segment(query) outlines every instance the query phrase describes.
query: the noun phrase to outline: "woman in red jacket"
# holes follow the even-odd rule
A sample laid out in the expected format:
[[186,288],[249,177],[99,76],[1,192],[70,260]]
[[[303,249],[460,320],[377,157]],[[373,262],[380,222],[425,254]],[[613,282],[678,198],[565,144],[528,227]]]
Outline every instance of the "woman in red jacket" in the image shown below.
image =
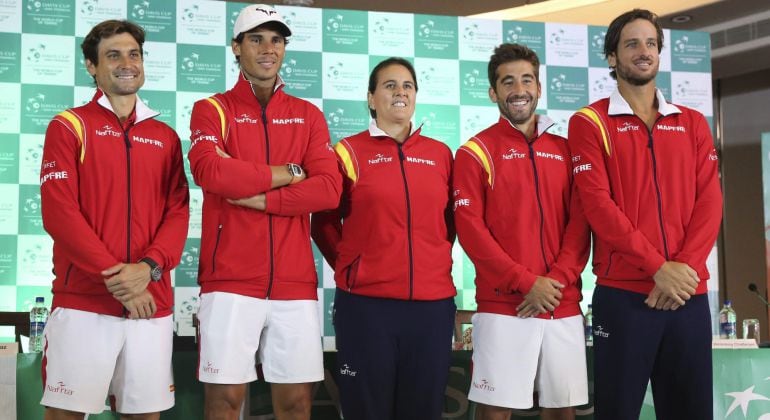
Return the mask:
[[343,195],[338,210],[313,214],[312,235],[328,263],[335,268],[336,293],[334,315],[338,353],[338,378],[343,415],[352,419],[440,419],[449,369],[456,292],[451,277],[451,250],[455,235],[451,220],[451,189],[452,153],[445,144],[425,136],[412,124],[417,88],[414,68],[407,60],[393,57],[383,61],[374,68],[369,78],[368,105],[373,119],[368,130],[339,141],[335,147],[344,181]]

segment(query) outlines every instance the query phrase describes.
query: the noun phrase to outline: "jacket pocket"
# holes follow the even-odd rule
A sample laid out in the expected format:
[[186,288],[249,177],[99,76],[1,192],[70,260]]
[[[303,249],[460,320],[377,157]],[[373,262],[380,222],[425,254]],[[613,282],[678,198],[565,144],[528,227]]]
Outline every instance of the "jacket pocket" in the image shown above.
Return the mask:
[[614,254],[615,256],[615,251],[611,251],[608,258],[607,267],[604,274],[605,277],[609,275],[610,270],[612,266],[612,261]]
[[73,266],[72,262],[68,267],[66,272],[65,274],[64,285],[65,287],[68,286],[70,275]]
[[349,293],[355,285],[360,260],[361,256],[360,255],[354,259],[347,267],[345,276],[346,280],[346,285]]
[[222,224],[219,224],[217,229],[217,233],[214,248],[212,254],[212,273],[216,272],[216,258],[217,252],[220,242],[223,226]]

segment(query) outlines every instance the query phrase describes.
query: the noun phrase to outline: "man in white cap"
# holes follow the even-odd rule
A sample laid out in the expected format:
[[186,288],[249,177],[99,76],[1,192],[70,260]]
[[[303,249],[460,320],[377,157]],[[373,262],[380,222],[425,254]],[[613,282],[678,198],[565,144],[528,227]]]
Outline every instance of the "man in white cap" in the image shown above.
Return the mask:
[[196,102],[191,117],[191,146],[189,158],[194,179],[204,192],[199,282],[201,286],[200,329],[199,380],[205,382],[205,419],[237,419],[245,396],[246,384],[258,378],[258,363],[266,381],[271,383],[273,408],[278,419],[310,419],[312,383],[323,379],[321,335],[317,304],[317,280],[309,234],[309,213],[337,207],[341,190],[341,181],[323,114],[315,105],[284,93],[284,82],[278,74],[291,31],[275,9],[265,5],[249,5],[241,11],[235,23],[231,48],[242,72],[233,89]]

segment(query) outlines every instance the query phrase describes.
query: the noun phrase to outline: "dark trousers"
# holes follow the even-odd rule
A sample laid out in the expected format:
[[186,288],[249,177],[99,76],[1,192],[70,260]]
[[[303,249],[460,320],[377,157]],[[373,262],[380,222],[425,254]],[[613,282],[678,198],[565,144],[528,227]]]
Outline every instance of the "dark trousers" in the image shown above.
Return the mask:
[[429,420],[441,418],[450,365],[452,334],[456,307],[452,298],[436,301],[409,301],[366,297],[353,294],[337,289],[333,316],[336,333],[337,357],[336,381],[338,385],[343,415],[346,420],[411,420]]
[[706,294],[694,296],[676,311],[662,311],[648,308],[644,302],[646,295],[597,285],[593,298],[595,420],[638,420],[648,382],[651,381],[657,420],[713,420],[713,405],[710,313]]

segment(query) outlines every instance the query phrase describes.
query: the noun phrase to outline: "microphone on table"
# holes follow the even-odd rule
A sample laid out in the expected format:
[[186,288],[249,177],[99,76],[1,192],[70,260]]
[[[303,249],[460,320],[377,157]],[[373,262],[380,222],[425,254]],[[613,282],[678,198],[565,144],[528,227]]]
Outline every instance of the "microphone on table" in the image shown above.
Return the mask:
[[759,292],[756,284],[754,283],[749,283],[748,286],[748,290],[754,293],[766,306],[770,307],[770,304],[766,298],[762,296]]

